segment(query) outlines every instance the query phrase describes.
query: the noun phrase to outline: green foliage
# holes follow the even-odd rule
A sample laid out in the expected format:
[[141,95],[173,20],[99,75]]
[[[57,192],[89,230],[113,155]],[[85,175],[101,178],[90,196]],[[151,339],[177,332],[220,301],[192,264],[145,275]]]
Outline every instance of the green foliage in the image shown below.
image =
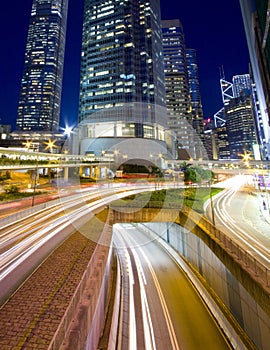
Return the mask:
[[4,190],[6,194],[15,194],[19,192],[19,190],[17,186],[15,185],[8,185],[4,187]]
[[0,181],[5,181],[11,179],[11,175],[10,171],[4,171],[6,172],[1,172],[0,175]]
[[10,171],[6,171],[6,180],[11,179],[11,175]]
[[[33,193],[29,192],[21,192],[9,193],[3,192],[5,193],[0,193],[0,202],[7,201],[15,200],[18,199],[28,197],[32,197],[33,195]],[[45,193],[41,191],[36,191],[35,194],[35,196]]]
[[[13,159],[5,157],[0,157],[0,165],[33,165],[37,164],[37,160],[35,159],[31,159],[23,160],[19,158]],[[56,160],[52,161],[48,160],[39,160],[38,163],[43,165],[48,164],[52,164],[52,163],[56,164],[60,163]]]
[[[113,202],[111,206],[145,207],[160,208],[171,208],[173,207],[181,209],[183,204],[189,207],[198,212],[203,213],[203,206],[205,202],[210,196],[210,189],[207,185],[207,187],[190,187],[174,189],[165,189],[157,191],[140,193],[135,195],[128,196],[123,199]],[[216,188],[211,190],[213,195],[221,191],[221,188]]]
[[184,181],[186,184],[193,183],[201,184],[203,182],[208,183],[212,183],[214,179],[215,175],[215,173],[211,170],[196,166],[190,166],[192,165],[185,162],[182,163],[181,170],[183,171],[184,175]]
[[120,169],[124,171],[124,173],[149,173],[149,169],[145,166],[144,165],[132,164],[124,164],[120,167],[123,167],[123,169]]

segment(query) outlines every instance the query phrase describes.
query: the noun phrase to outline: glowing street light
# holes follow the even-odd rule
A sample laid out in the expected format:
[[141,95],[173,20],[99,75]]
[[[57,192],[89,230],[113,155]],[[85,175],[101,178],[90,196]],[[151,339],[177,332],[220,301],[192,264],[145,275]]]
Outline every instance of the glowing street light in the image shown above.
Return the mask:
[[66,126],[64,130],[64,135],[66,135],[67,137],[71,137],[70,136],[72,132],[72,127],[71,127],[67,125]]
[[31,148],[32,144],[32,142],[28,140],[24,143],[26,149],[27,149],[28,152],[30,148]]
[[242,160],[247,167],[249,167],[249,162],[252,158],[250,153],[246,152],[246,151],[245,149],[244,154],[240,154],[240,155],[242,158]]
[[49,141],[45,143],[46,145],[46,146],[45,150],[50,149],[50,153],[53,153],[53,148],[57,148],[57,146],[55,144],[56,140],[51,141],[49,138]]

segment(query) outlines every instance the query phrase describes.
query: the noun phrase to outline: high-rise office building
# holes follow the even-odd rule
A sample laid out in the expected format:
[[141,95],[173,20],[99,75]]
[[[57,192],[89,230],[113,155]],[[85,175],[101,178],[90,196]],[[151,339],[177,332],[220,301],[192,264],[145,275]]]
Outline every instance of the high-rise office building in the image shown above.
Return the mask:
[[263,159],[270,159],[270,87],[270,30],[269,32],[270,6],[268,0],[240,0],[240,3],[245,30],[249,53],[252,72],[251,71],[252,78],[255,84],[253,91],[254,101],[257,113],[256,117],[256,121],[261,151]]
[[[160,0],[86,0],[84,11],[80,95],[79,112],[79,119],[83,143],[80,152],[85,152],[91,148],[111,149],[118,138],[135,138],[159,140],[164,138],[164,131],[167,126],[167,118],[166,113],[158,113],[158,108],[165,108],[165,93],[161,27],[160,16]],[[94,146],[92,140],[100,138],[100,145]]]
[[230,155],[230,159],[242,159],[244,154],[249,154],[254,158],[253,147],[256,143],[257,145],[257,140],[255,130],[252,107],[251,99],[251,95],[245,94],[245,90],[242,90],[239,96],[234,98],[230,100],[229,104],[225,106],[226,120],[226,128],[228,136]]
[[17,130],[28,132],[29,131],[58,131],[60,114],[61,95],[65,45],[66,27],[68,4],[68,0],[34,0],[32,8],[26,48],[24,69],[23,73],[16,126]]
[[254,151],[258,148],[259,142],[259,134],[256,121],[257,120],[256,116],[257,116],[256,110],[257,104],[254,100],[253,87],[252,80],[250,74],[234,75],[232,81],[233,98],[230,99],[225,107],[226,124],[230,149],[231,158],[241,158],[241,154],[249,153],[255,159],[261,159],[261,155]]
[[251,79],[249,74],[244,74],[242,75],[237,75],[233,76],[232,80],[233,84],[232,86],[233,92],[233,96],[236,97],[240,97],[242,94],[250,96],[251,92]]
[[258,145],[258,137],[254,114],[254,106],[252,94],[252,81],[249,74],[233,75],[232,83],[225,80],[225,76],[220,79],[220,83],[224,107],[219,112],[215,114],[215,132],[217,136],[218,159],[241,159],[247,152],[250,156],[255,157],[255,150]]
[[[166,105],[169,119],[168,124],[170,129],[175,133],[178,145],[178,158],[181,159],[186,157],[198,159],[204,156],[200,136],[203,136],[203,126],[202,111],[199,90],[198,74],[196,58],[194,51],[186,49],[184,31],[180,20],[162,20],[163,44],[166,94]],[[199,130],[198,135],[194,130]]]
[[191,105],[192,123],[193,128],[203,143],[204,143],[204,132],[203,113],[201,97],[199,77],[197,57],[196,50],[188,48],[186,51],[187,61],[188,74],[189,84],[189,89]]
[[189,88],[188,73],[186,57],[185,37],[182,25],[180,20],[162,20],[163,43],[164,61],[165,76],[166,96],[166,106],[170,116],[169,123],[170,127],[174,129],[177,132],[179,122],[185,117],[191,123],[191,105],[189,93]]
[[215,129],[214,121],[210,118],[208,118],[208,119],[204,121],[204,145],[209,159],[214,160],[218,159],[217,139],[217,134]]
[[230,159],[230,150],[228,136],[227,128],[226,124],[225,124],[217,127],[214,131],[214,132],[216,135],[217,153],[218,159],[223,160]]

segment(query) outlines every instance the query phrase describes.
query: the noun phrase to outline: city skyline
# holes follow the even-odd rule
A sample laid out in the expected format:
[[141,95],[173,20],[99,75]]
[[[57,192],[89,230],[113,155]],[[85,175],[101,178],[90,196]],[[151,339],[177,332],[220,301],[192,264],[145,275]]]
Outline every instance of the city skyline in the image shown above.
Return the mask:
[[[219,82],[219,69],[223,64],[226,79],[230,80],[233,75],[248,73],[248,53],[239,3],[231,0],[225,4],[219,4],[208,7],[204,6],[198,1],[194,4],[176,4],[171,0],[165,1],[161,0],[161,13],[162,19],[180,19],[183,25],[187,46],[197,50],[199,74],[201,84],[203,109],[205,118],[212,116],[222,104]],[[1,123],[15,125],[19,96],[19,90],[22,74],[27,32],[29,23],[32,0],[25,0],[23,4],[16,0],[11,4],[5,3],[2,13],[1,24],[2,28],[0,40],[3,51],[0,63],[0,77],[1,83],[0,102],[1,106],[0,113]],[[61,122],[62,127],[67,122],[76,124],[78,114],[81,32],[83,1],[77,2],[70,0],[67,29],[66,59],[64,69],[64,84],[63,88]],[[12,26],[10,19],[12,13],[16,26]]]

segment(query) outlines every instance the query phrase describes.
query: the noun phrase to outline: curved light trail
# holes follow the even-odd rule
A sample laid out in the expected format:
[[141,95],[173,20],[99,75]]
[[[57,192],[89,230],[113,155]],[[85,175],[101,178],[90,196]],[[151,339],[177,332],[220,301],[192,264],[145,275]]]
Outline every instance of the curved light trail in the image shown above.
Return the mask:
[[[241,199],[239,195],[239,190],[248,182],[248,177],[239,175],[230,182],[231,187],[225,190],[213,199],[215,207],[214,209],[216,225],[220,229],[236,242],[244,249],[255,256],[263,265],[269,268],[270,266],[270,249],[262,239],[265,235],[254,228],[243,216],[242,209],[244,201],[243,200],[249,195],[247,191],[246,196]],[[260,220],[260,216],[255,219]],[[269,227],[269,232],[270,230],[270,224]]]
[[83,200],[81,193],[74,196],[69,200],[65,200],[64,204],[53,207],[13,224],[6,227],[1,230],[0,241],[0,283],[4,281],[13,272],[35,254],[38,256],[39,250],[46,244],[65,231],[67,227],[77,222],[81,222],[83,218],[89,218],[95,210],[107,205],[111,202],[129,195],[136,194],[150,188],[145,186],[129,186],[122,188],[111,188],[83,194]]

